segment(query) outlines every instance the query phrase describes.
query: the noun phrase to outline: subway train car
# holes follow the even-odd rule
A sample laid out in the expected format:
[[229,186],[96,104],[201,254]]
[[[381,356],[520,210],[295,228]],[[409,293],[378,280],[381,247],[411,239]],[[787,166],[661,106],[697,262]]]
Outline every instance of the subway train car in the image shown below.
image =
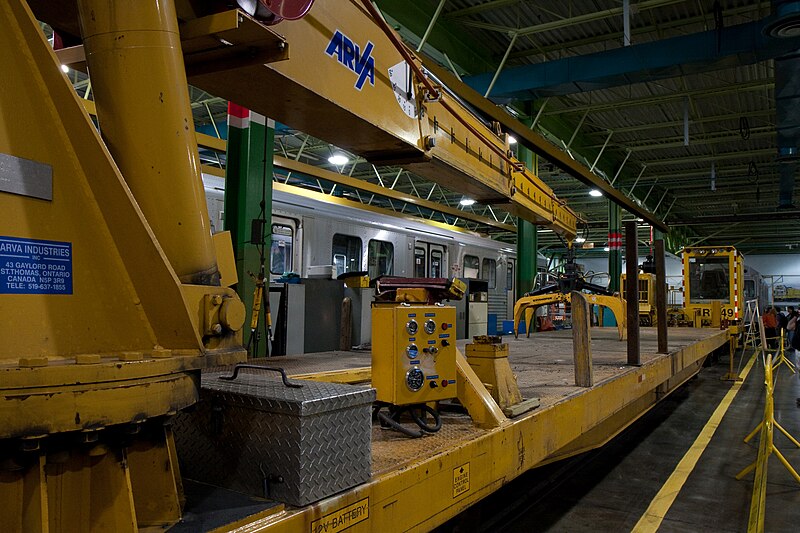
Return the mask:
[[[488,285],[488,313],[497,315],[498,323],[512,316],[516,279],[516,249],[511,245],[480,236],[474,232],[452,230],[417,219],[382,214],[274,190],[272,217],[272,242],[269,257],[270,278],[274,280],[285,272],[294,272],[303,277],[335,277],[346,272],[366,271],[372,279],[381,275],[411,277],[454,277],[486,280]],[[222,230],[224,218],[224,180],[204,174],[209,215],[214,232]],[[536,264],[541,272],[546,269],[547,259],[540,253]]]

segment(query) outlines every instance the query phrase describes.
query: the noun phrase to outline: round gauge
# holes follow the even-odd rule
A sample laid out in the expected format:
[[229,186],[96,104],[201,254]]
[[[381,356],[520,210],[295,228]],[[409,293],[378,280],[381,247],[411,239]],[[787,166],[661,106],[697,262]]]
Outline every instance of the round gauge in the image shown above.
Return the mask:
[[424,374],[420,368],[414,367],[407,372],[406,377],[406,383],[409,389],[414,392],[418,391],[423,387],[424,383]]
[[418,329],[418,323],[413,319],[406,323],[406,331],[407,331],[409,335],[414,335],[417,333]]
[[432,334],[436,331],[436,326],[435,322],[431,319],[430,319],[426,321],[424,325],[424,329],[427,334]]
[[406,349],[408,358],[411,359],[415,359],[419,356],[419,352],[418,348],[416,344],[410,344]]

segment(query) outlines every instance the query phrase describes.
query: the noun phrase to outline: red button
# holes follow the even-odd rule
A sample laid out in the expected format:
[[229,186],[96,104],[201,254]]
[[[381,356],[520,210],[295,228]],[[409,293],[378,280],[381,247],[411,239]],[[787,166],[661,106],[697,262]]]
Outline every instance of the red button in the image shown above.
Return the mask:
[[446,387],[448,386],[448,382],[446,379],[444,381],[443,379],[441,383],[442,387]]
[[448,325],[447,323],[443,323],[441,327],[442,330],[446,330],[448,329]]

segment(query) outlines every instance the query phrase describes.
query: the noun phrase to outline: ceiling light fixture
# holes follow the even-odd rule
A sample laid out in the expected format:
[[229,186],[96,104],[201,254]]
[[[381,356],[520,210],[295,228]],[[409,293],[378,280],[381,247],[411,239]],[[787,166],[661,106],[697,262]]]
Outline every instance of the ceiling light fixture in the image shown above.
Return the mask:
[[599,190],[595,189],[591,189],[593,190],[590,190],[589,195],[595,197],[599,197],[603,196],[603,193]]
[[465,206],[470,206],[475,204],[476,200],[469,198],[464,197],[459,201],[460,205]]
[[512,145],[517,143],[517,139],[513,136],[509,135],[508,137],[508,141],[509,145]]
[[69,67],[67,65],[63,64],[62,63],[61,68],[62,72],[67,73],[69,72]]
[[331,155],[328,159],[329,163],[338,166],[343,166],[349,162],[349,158],[341,153]]
[[609,252],[610,250],[611,249],[607,246],[602,249],[606,252]]
[[583,243],[587,240],[583,237],[579,236],[575,238],[575,242],[578,243]]

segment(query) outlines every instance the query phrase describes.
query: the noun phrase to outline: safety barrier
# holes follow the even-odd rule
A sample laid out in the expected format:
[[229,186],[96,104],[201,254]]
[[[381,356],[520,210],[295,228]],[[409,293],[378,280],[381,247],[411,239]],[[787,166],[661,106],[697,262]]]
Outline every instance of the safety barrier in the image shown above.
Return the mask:
[[[764,365],[766,397],[763,420],[745,437],[744,442],[749,442],[754,436],[760,432],[760,438],[757,459],[736,475],[736,479],[740,480],[751,471],[755,470],[755,475],[748,522],[748,533],[763,532],[766,512],[766,491],[768,459],[774,453],[796,481],[800,484],[800,476],[774,444],[773,439],[775,427],[785,435],[793,444],[800,448],[800,443],[791,435],[774,419],[774,371],[784,362],[781,358],[773,365],[772,353],[764,358],[764,352],[762,347],[762,360]],[[777,353],[784,359],[782,343]],[[787,362],[790,367],[794,371],[791,363]]]

